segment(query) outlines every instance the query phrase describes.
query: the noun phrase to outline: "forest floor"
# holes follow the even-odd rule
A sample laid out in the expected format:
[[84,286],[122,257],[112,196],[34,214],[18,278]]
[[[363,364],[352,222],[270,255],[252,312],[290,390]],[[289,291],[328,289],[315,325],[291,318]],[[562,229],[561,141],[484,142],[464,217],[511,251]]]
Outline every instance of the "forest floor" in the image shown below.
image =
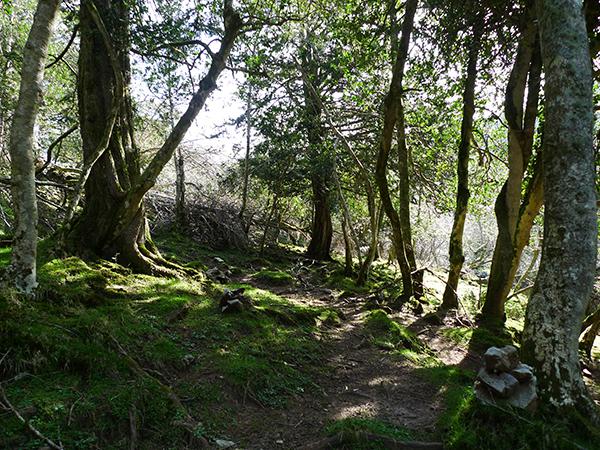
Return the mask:
[[[501,409],[480,411],[474,423],[473,382],[484,350],[491,345],[503,345],[517,339],[524,305],[514,301],[508,309],[508,331],[498,336],[471,326],[482,287],[474,280],[461,282],[462,308],[443,317],[435,313],[443,288],[443,273],[428,273],[425,280],[426,294],[421,302],[398,303],[400,289],[396,274],[383,264],[375,266],[368,286],[357,287],[338,262],[320,263],[308,260],[298,251],[281,249],[264,255],[236,251],[216,252],[199,247],[180,235],[168,234],[157,239],[164,255],[190,269],[190,278],[168,279],[137,275],[111,262],[86,263],[76,258],[53,259],[42,245],[40,271],[41,290],[36,301],[25,304],[4,293],[0,297],[0,404],[0,448],[40,448],[48,445],[47,438],[67,448],[122,449],[171,449],[198,448],[197,436],[205,437],[213,448],[262,449],[341,448],[400,448],[398,441],[440,442],[447,448],[594,448],[565,424],[549,424],[543,419]],[[254,307],[241,313],[221,314],[217,305],[225,289],[243,288]],[[590,387],[598,394],[600,373],[591,366]],[[558,435],[583,447],[552,446]],[[212,274],[214,281],[192,275],[195,268]],[[8,251],[0,250],[0,267],[7,262]],[[28,422],[26,426],[16,417],[15,410]]]

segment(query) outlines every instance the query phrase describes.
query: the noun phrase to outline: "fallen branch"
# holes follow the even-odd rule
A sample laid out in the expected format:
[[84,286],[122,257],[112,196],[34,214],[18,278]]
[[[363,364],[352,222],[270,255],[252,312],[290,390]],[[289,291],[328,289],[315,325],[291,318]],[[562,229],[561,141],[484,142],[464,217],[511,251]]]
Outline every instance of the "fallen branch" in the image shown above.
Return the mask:
[[171,387],[163,383],[158,379],[150,374],[134,359],[133,359],[113,336],[108,335],[132,372],[141,377],[149,379],[155,382],[161,390],[171,401],[176,408],[183,413],[184,420],[177,420],[172,423],[183,428],[188,432],[190,438],[193,442],[191,443],[193,448],[210,448],[207,440],[198,434],[197,427],[197,423],[189,413],[179,398],[174,392]]
[[43,440],[51,448],[57,450],[64,450],[64,448],[60,442],[58,444],[53,441],[44,435],[31,424],[29,420],[25,419],[15,407],[11,403],[8,399],[1,382],[0,384],[0,396],[2,401],[0,404],[3,408],[12,412],[18,420],[24,424],[30,432],[34,435],[39,439]]

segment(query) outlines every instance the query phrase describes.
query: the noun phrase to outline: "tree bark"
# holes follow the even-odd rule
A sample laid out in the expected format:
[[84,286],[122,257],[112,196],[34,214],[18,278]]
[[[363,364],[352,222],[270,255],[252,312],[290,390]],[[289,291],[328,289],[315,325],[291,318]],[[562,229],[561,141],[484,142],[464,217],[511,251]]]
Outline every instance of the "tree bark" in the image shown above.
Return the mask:
[[600,425],[600,417],[596,406],[589,396],[579,368],[578,341],[583,319],[593,287],[597,252],[597,217],[593,139],[593,117],[592,74],[587,35],[580,1],[538,0],[537,6],[545,74],[545,113],[546,117],[543,154],[545,203],[544,236],[540,268],[527,309],[523,334],[522,353],[524,361],[533,366],[539,382],[540,398],[561,414],[574,407],[596,426]]
[[402,83],[410,39],[414,24],[414,18],[417,7],[417,0],[407,0],[402,28],[401,36],[398,46],[398,51],[394,65],[390,87],[384,101],[383,126],[376,168],[376,178],[384,211],[390,221],[392,232],[393,243],[402,274],[403,294],[407,296],[413,296],[413,279],[410,266],[405,251],[405,239],[402,233],[402,227],[401,220],[391,200],[387,178],[387,165],[392,145],[394,128],[398,120],[400,104],[402,93]]
[[469,161],[475,109],[475,87],[477,76],[477,67],[481,35],[480,27],[473,26],[471,40],[469,47],[467,69],[463,97],[463,112],[461,128],[461,136],[459,146],[457,162],[457,172],[458,182],[456,200],[456,206],[453,225],[450,237],[449,254],[450,265],[448,278],[443,296],[442,309],[458,308],[458,302],[457,291],[460,274],[465,259],[463,249],[463,235],[470,194],[469,189]]
[[[523,249],[528,241],[533,221],[541,206],[542,197],[541,184],[536,186],[536,196],[525,198],[537,201],[530,204],[521,201],[521,194],[526,171],[533,151],[533,143],[538,106],[541,74],[541,58],[539,46],[537,26],[533,4],[531,4],[525,16],[525,20],[516,56],[507,87],[505,102],[505,114],[509,128],[508,133],[508,153],[509,175],[496,200],[495,211],[498,229],[484,306],[482,310],[481,318],[484,325],[491,327],[501,326],[505,320],[504,305],[513,283]],[[524,98],[527,91],[527,100],[524,106]]]
[[330,251],[333,234],[333,231],[330,208],[330,191],[324,178],[318,174],[314,174],[311,180],[311,184],[313,197],[313,218],[311,232],[311,239],[307,251],[307,257],[319,260],[331,260]]
[[15,218],[15,226],[11,262],[8,272],[17,290],[27,295],[33,295],[36,287],[37,224],[38,220],[35,180],[34,127],[42,94],[44,70],[53,24],[58,10],[59,0],[39,0],[31,29],[24,49],[19,96],[12,124],[9,147],[11,162],[12,192]]
[[311,185],[313,200],[313,217],[311,231],[311,239],[306,253],[307,257],[319,260],[331,260],[330,252],[333,232],[331,216],[331,192],[330,185],[332,176],[333,162],[330,153],[324,146],[323,139],[325,132],[322,122],[322,103],[319,97],[317,77],[313,52],[310,43],[306,43],[301,53],[303,78],[303,86],[305,105],[305,125],[307,130],[308,150],[311,167]]
[[187,219],[185,201],[185,195],[186,191],[185,186],[185,160],[181,148],[178,147],[173,157],[175,165],[176,179],[175,213],[176,222],[178,227],[183,231],[187,226]]
[[[146,221],[143,200],[144,195],[154,185],[159,174],[172,157],[187,131],[208,97],[216,88],[216,80],[225,67],[225,63],[243,24],[240,17],[232,8],[231,0],[225,0],[223,14],[225,29],[219,51],[211,55],[212,61],[207,73],[201,81],[186,110],[170,133],[166,140],[145,169],[141,171],[138,150],[134,144],[131,102],[127,91],[130,83],[128,3],[124,1],[97,0],[96,6],[89,0],[84,0],[80,12],[81,34],[78,89],[80,121],[85,165],[90,166],[89,175],[85,181],[85,205],[81,215],[68,229],[68,243],[72,251],[84,255],[91,254],[109,258],[116,257],[118,261],[140,272],[153,273],[167,273],[169,264],[160,255],[151,240]],[[110,46],[118,56],[119,70],[113,70],[115,63],[111,58]],[[109,46],[101,34],[104,26],[111,41]],[[106,149],[98,154],[104,138],[107,142]],[[119,90],[119,75],[123,75],[123,90]],[[95,9],[102,23],[95,20]],[[110,113],[115,103],[117,114]],[[112,129],[110,122],[114,116],[115,123]]]
[[242,199],[242,204],[239,213],[239,218],[244,222],[244,215],[247,207],[249,176],[249,165],[251,146],[251,129],[252,131],[251,112],[252,101],[250,86],[247,97],[245,119],[246,117],[246,148],[244,162],[243,182]]
[[423,295],[423,278],[424,272],[417,269],[416,259],[413,246],[410,213],[410,179],[409,172],[408,151],[406,139],[404,108],[402,100],[400,97],[398,107],[397,131],[398,151],[398,167],[399,189],[399,205],[398,212],[402,234],[404,250],[407,262],[411,272],[413,294],[415,298],[420,299]]

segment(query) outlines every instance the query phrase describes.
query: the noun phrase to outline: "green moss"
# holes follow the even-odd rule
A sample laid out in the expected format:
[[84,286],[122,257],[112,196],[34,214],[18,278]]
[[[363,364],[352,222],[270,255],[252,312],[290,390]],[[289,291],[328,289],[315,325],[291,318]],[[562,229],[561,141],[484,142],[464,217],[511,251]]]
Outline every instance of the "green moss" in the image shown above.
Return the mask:
[[598,448],[597,443],[600,435],[591,436],[582,421],[570,414],[557,415],[541,410],[534,416],[523,410],[481,405],[472,392],[455,403],[454,413],[447,421],[447,435],[446,444],[449,449],[473,450],[486,449],[527,449],[552,450],[591,449]]
[[361,450],[372,449],[374,450],[387,448],[384,443],[375,441],[366,442],[359,439],[359,433],[364,432],[390,438],[401,441],[414,439],[414,433],[407,429],[389,424],[374,418],[353,417],[335,421],[329,424],[326,428],[326,432],[331,435],[342,433],[346,434],[357,433],[357,439],[352,445],[353,449]]
[[424,344],[411,332],[403,326],[393,320],[382,310],[374,310],[369,313],[365,319],[365,331],[371,335],[374,343],[380,347],[391,350],[400,349],[406,349],[418,352],[426,351]]
[[288,273],[283,271],[277,270],[271,270],[263,269],[258,272],[252,275],[254,279],[267,284],[274,285],[285,285],[290,284],[294,282],[294,278]]
[[12,249],[11,247],[0,247],[0,268],[7,267],[10,263],[10,261]]

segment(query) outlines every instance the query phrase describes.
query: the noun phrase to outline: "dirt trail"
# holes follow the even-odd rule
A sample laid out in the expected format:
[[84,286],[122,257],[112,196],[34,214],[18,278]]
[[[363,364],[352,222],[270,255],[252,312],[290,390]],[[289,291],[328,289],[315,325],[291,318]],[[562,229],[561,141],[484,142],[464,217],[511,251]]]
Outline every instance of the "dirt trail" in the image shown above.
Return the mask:
[[[238,426],[231,436],[243,449],[296,449],[315,441],[324,436],[324,427],[333,420],[355,417],[372,418],[422,433],[433,433],[436,421],[443,408],[443,399],[440,391],[416,372],[417,368],[412,362],[378,348],[369,342],[363,328],[365,313],[361,307],[365,299],[333,299],[329,290],[304,291],[258,285],[264,289],[269,289],[292,302],[305,305],[335,307],[344,319],[340,327],[323,329],[322,338],[324,354],[323,363],[327,376],[315,381],[319,387],[290,400],[285,410],[275,410],[251,404],[236,418]],[[438,340],[432,348],[440,346],[437,356],[452,363],[462,361],[466,355],[456,350],[455,346]],[[404,320],[413,321],[418,318],[405,316]],[[422,335],[428,344],[427,332]]]

